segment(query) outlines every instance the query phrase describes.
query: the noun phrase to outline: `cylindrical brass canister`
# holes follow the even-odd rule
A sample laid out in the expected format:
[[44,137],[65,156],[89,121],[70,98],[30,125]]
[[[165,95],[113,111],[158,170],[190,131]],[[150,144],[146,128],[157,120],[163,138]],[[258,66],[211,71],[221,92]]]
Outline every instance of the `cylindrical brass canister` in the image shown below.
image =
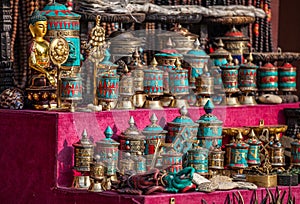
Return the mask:
[[97,98],[101,101],[108,102],[112,102],[117,100],[119,95],[119,76],[114,74],[113,72],[105,72],[107,73],[98,76]]
[[169,85],[170,93],[175,96],[181,96],[189,94],[188,74],[188,71],[184,69],[180,69],[176,68],[176,69],[169,72]]
[[196,91],[198,95],[210,95],[214,94],[214,77],[210,76],[202,75],[198,77],[197,76],[195,85],[196,87]]
[[[300,165],[300,142],[299,140],[295,140],[295,141],[291,143],[291,165],[296,166],[294,167],[299,167]],[[296,136],[299,137],[300,135]]]
[[221,149],[215,149],[209,152],[209,156],[208,159],[209,157],[208,165],[209,169],[216,170],[220,169],[224,169],[224,156],[225,152],[220,150]]
[[239,74],[239,89],[243,92],[256,91],[257,89],[257,77],[256,79],[257,72],[257,68],[259,67],[250,62],[249,63],[240,65]]
[[259,89],[261,91],[277,91],[278,89],[278,68],[273,65],[270,63],[266,63],[265,65],[258,68],[258,76],[257,80]]
[[269,147],[270,156],[270,160],[272,167],[279,167],[277,168],[284,167],[285,165],[285,156],[284,154],[285,148],[280,145],[281,146],[275,145],[273,145]]
[[113,132],[109,125],[104,132],[106,138],[96,142],[95,155],[99,155],[100,157],[100,161],[103,162],[108,162],[106,161],[110,160],[109,169],[108,167],[109,174],[115,174],[117,170],[118,161],[119,153],[118,147],[120,143],[117,142],[111,138],[113,134]]
[[159,96],[163,95],[163,71],[162,71],[157,68],[156,69],[157,63],[154,57],[152,63],[153,63],[150,69],[145,69],[144,72],[144,82],[143,80],[144,86],[144,91],[148,96],[152,97]]
[[83,92],[82,79],[83,78],[75,76],[73,77],[61,77],[61,99],[64,100],[70,100],[74,101],[81,100]]
[[81,65],[80,38],[80,23],[79,21],[81,17],[80,15],[69,10],[68,10],[66,6],[55,2],[56,3],[51,3],[46,5],[41,12],[41,14],[47,16],[48,27],[48,31],[45,37],[50,42],[58,36],[64,37],[69,45],[70,51],[68,59],[62,66],[63,68],[68,69],[73,68],[77,73]]
[[177,153],[174,149],[171,149],[171,150],[167,152],[162,154],[162,156],[163,168],[168,172],[177,173],[182,170],[182,155],[181,153]]
[[164,142],[165,142],[165,140],[167,132],[166,130],[163,130],[163,128],[157,124],[156,124],[158,120],[155,114],[154,112],[150,118],[151,124],[147,126],[143,129],[142,133],[145,137],[145,149],[144,154],[147,155],[153,154],[155,153],[155,149],[159,141]]
[[94,151],[94,146],[89,139],[88,139],[86,130],[84,130],[82,134],[82,138],[76,143],[75,142],[72,146],[74,147],[74,169],[77,171],[81,172],[90,171],[90,165],[93,161]]
[[294,67],[289,63],[285,63],[283,66],[279,67],[278,66],[279,74],[279,90],[282,91],[296,91],[296,75],[297,75],[296,71],[296,67]]
[[146,69],[146,66],[142,64],[140,57],[140,55],[138,51],[138,49],[137,48],[133,54],[133,59],[128,66],[129,69],[132,74],[133,80],[133,87],[135,92],[142,92],[144,89],[144,83],[143,85],[144,77],[144,69]]
[[[119,149],[124,152],[128,152],[133,155],[135,155],[139,152],[144,152],[145,147],[144,142],[145,144],[145,136],[139,131],[135,125],[135,122],[133,117],[131,115],[129,122],[130,127],[128,128],[119,135],[119,139],[120,143]],[[119,154],[121,160],[123,156],[121,153],[120,156]]]
[[187,158],[188,156],[188,166],[195,168],[195,172],[202,174],[208,173],[208,151],[210,150],[197,146],[190,150],[188,150]]
[[206,114],[203,115],[195,122],[199,124],[198,129],[197,138],[199,142],[199,146],[204,147],[202,148],[210,149],[216,147],[221,147],[222,145],[222,128],[223,122],[220,120],[214,115],[212,113],[214,109],[214,106],[210,99],[205,103],[204,109],[206,113]]
[[135,162],[131,159],[131,154],[128,152],[127,152],[124,154],[124,158],[120,160],[119,165],[119,167],[120,173],[124,175],[124,174],[133,173],[135,171],[134,166]]
[[90,177],[96,180],[100,180],[104,179],[106,171],[106,167],[105,167],[104,163],[100,162],[92,162],[90,165]]
[[134,91],[134,82],[133,84],[134,80],[133,77],[132,77],[130,72],[129,72],[125,74],[121,77],[119,84],[120,82],[119,90],[119,94],[121,97],[124,96],[133,96],[135,92]]

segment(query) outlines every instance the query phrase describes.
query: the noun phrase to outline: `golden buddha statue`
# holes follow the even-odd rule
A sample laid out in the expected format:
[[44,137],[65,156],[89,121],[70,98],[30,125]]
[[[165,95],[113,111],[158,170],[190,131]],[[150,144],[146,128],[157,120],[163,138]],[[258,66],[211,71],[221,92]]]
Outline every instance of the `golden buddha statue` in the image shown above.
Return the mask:
[[49,50],[50,44],[47,40],[43,39],[47,32],[47,20],[46,16],[41,16],[38,10],[37,10],[32,13],[29,22],[29,28],[33,38],[29,48],[29,66],[32,70],[32,77],[30,81],[30,86],[51,86],[56,87],[57,82],[56,81],[56,70],[50,67],[50,59]]

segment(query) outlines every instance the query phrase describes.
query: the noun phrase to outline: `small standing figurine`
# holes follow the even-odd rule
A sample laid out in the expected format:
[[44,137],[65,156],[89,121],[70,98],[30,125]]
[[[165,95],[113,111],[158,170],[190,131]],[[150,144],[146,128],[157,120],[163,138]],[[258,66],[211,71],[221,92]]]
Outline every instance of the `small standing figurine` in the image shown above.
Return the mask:
[[50,85],[55,87],[57,82],[56,81],[56,70],[52,69],[50,65],[50,60],[49,49],[50,45],[48,41],[43,38],[47,32],[47,20],[46,16],[41,15],[37,9],[32,14],[29,21],[29,28],[33,38],[29,50],[29,66],[33,71],[33,73],[30,85],[39,86],[43,86]]

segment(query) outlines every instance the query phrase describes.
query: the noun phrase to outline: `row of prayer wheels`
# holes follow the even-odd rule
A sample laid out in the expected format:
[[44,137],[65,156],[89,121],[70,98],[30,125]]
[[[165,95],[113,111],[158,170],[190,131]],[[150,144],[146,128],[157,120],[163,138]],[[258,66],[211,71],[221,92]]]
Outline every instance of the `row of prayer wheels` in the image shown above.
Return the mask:
[[[136,126],[133,117],[130,117],[129,123],[129,127],[119,135],[119,142],[112,139],[113,131],[108,125],[104,133],[106,138],[96,142],[96,147],[88,140],[86,131],[83,132],[82,139],[77,143],[73,144],[74,150],[74,170],[81,172],[85,177],[89,171],[91,177],[99,181],[108,176],[112,182],[116,180],[117,169],[122,174],[133,174],[145,172],[152,168],[164,169],[168,172],[178,172],[187,166],[193,167],[197,173],[204,175],[208,175],[210,171],[217,172],[225,168],[240,170],[254,166],[260,166],[261,163],[260,156],[261,149],[263,144],[258,138],[256,134],[252,128],[247,140],[243,141],[242,131],[238,131],[236,138],[228,144],[225,144],[225,151],[221,150],[222,142],[222,121],[212,114],[213,106],[209,99],[204,108],[206,113],[199,118],[195,124],[187,115],[187,110],[184,106],[181,110],[181,115],[176,117],[173,121],[167,123],[168,131],[164,129],[157,124],[158,120],[154,113],[150,118],[151,123],[140,132]],[[277,139],[268,141],[267,149],[271,164],[274,169],[281,169],[285,168],[284,148]],[[291,166],[300,167],[300,134],[297,139],[291,143],[292,151]],[[101,175],[96,175],[95,169],[101,168]]]

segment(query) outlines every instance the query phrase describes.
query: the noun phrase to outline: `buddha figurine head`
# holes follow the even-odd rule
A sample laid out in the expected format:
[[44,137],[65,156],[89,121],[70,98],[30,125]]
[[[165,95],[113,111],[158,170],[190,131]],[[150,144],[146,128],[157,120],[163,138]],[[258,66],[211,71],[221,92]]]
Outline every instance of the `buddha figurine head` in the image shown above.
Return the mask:
[[39,11],[37,10],[35,10],[32,14],[29,20],[29,28],[32,35],[37,40],[43,40],[43,38],[46,34],[47,30],[47,20],[46,16],[41,15]]

